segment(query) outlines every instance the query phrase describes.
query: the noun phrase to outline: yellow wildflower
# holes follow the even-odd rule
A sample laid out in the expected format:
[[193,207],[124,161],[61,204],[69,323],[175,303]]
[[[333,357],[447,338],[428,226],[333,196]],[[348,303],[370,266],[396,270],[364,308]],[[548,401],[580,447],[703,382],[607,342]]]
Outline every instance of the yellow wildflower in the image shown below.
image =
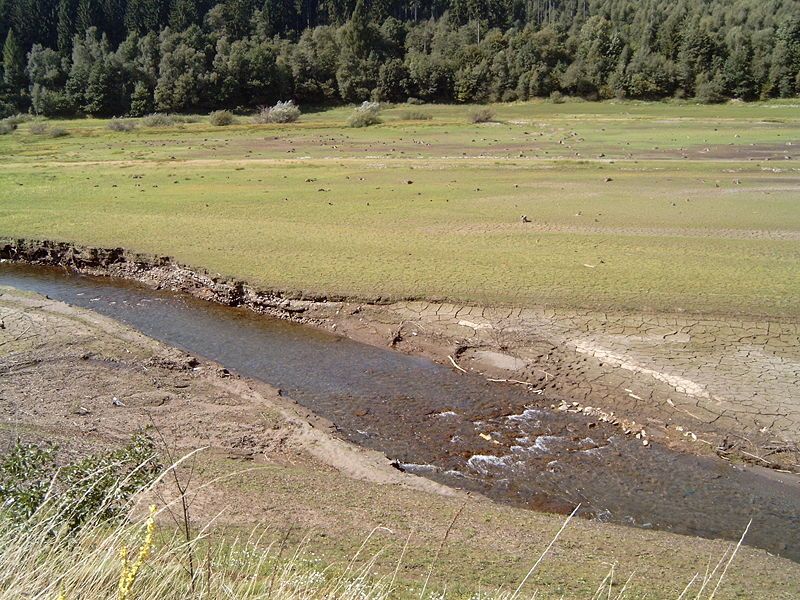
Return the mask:
[[118,584],[118,600],[129,600],[132,587],[140,570],[150,553],[153,545],[153,535],[155,528],[155,518],[156,509],[155,505],[150,505],[150,515],[146,522],[146,529],[144,539],[135,559],[132,563],[129,560],[129,551],[127,546],[123,545],[120,551],[120,558],[122,563],[122,567]]

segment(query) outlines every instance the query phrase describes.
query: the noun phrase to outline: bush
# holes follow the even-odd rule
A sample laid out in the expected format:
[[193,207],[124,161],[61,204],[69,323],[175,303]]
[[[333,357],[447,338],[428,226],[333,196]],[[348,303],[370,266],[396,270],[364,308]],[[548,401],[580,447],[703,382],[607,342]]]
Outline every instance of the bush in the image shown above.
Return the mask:
[[52,127],[46,123],[38,121],[31,124],[30,128],[30,132],[35,135],[39,135],[51,138],[57,138],[69,135],[69,133],[66,129],[58,127]]
[[4,119],[13,115],[17,112],[16,106],[12,103],[2,99],[0,99],[0,119]]
[[162,113],[153,113],[142,118],[142,124],[147,127],[165,127],[174,126],[179,120],[173,115]]
[[64,137],[70,134],[66,129],[58,127],[51,127],[53,128],[48,128],[45,134],[47,137],[54,138]]
[[133,130],[137,126],[134,122],[127,120],[120,119],[116,118],[112,118],[107,125],[110,130],[118,132],[128,132]]
[[0,123],[0,135],[8,134],[12,132],[17,129],[17,125],[6,120],[2,120]]
[[399,118],[401,120],[432,120],[432,114],[423,111],[417,110],[405,110],[400,113]]
[[41,121],[32,123],[29,129],[32,134],[37,135],[43,135],[48,132],[49,126],[44,122],[39,122]]
[[297,121],[301,114],[299,107],[294,104],[292,100],[283,102],[279,101],[272,107],[263,107],[254,118],[254,122],[258,124],[271,123],[289,123]]
[[357,107],[348,119],[348,126],[356,128],[365,127],[382,123],[382,121],[379,116],[381,108],[380,103],[366,101]]
[[219,126],[227,126],[235,123],[236,120],[234,116],[230,111],[224,110],[218,110],[213,112],[209,116],[209,121],[212,125]]
[[4,518],[16,523],[23,523],[43,508],[49,502],[58,519],[53,524],[74,529],[93,519],[106,520],[123,516],[135,494],[154,480],[162,468],[156,458],[154,443],[149,437],[138,434],[126,446],[117,450],[92,455],[74,464],[59,466],[56,461],[56,448],[18,441],[0,461],[0,504]]
[[33,120],[34,117],[32,115],[25,113],[18,113],[7,117],[2,121],[8,123],[15,125],[18,125]]
[[554,90],[550,95],[549,100],[554,104],[561,104],[565,102],[563,95],[560,91]]
[[495,117],[495,113],[492,109],[488,108],[481,108],[473,111],[469,113],[468,118],[470,123],[476,124],[481,123],[485,123],[493,121]]
[[414,97],[409,97],[407,100],[407,104],[412,105],[424,105],[425,101],[421,99]]

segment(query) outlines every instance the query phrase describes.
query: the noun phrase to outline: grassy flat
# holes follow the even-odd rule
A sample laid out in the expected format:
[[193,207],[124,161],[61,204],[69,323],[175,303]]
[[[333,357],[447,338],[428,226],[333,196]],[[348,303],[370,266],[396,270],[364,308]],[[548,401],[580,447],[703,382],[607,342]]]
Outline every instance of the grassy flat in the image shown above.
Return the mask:
[[[28,123],[0,139],[0,235],[58,239],[172,255],[182,261],[277,289],[374,297],[443,298],[485,304],[542,305],[669,311],[679,310],[767,316],[800,315],[800,110],[788,102],[713,106],[635,103],[532,103],[495,106],[498,122],[468,125],[465,106],[396,107],[383,112],[384,124],[364,129],[346,128],[347,108],[313,112],[291,125],[251,125],[246,117],[233,127],[213,127],[204,120],[168,128],[139,127],[132,132],[111,132],[102,119],[53,122],[70,133],[58,139],[30,133]],[[428,112],[431,120],[403,121],[404,111]]]

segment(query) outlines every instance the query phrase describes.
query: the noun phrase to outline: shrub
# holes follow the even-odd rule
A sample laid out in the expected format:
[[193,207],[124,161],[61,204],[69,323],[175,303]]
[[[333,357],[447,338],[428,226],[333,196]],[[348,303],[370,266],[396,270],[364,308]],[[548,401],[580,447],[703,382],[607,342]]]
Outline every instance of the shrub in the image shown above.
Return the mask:
[[407,100],[407,104],[412,105],[424,105],[425,101],[421,99],[414,97],[409,97]]
[[219,126],[227,126],[233,124],[236,120],[234,116],[230,111],[224,110],[218,110],[213,112],[209,116],[209,121],[212,125]]
[[58,517],[57,526],[67,525],[71,530],[93,519],[106,520],[124,515],[133,496],[155,479],[161,469],[152,440],[145,435],[137,434],[128,445],[116,450],[91,455],[74,464],[59,466],[56,461],[57,447],[18,442],[0,460],[0,504],[4,517],[18,523],[26,521],[49,502]]
[[18,125],[33,120],[34,116],[26,113],[18,113],[11,116],[6,117],[3,121],[14,125]]
[[39,121],[40,122],[35,122],[30,125],[30,132],[35,135],[43,135],[48,132],[49,127],[47,123]]
[[43,503],[50,487],[56,469],[55,456],[55,448],[51,446],[41,447],[35,444],[25,444],[18,440],[16,444],[4,455],[0,464],[0,503],[4,508],[5,515],[15,522],[20,522],[30,518]]
[[69,135],[68,131],[66,129],[58,127],[52,127],[44,122],[39,121],[31,124],[30,128],[30,132],[35,135],[39,135],[51,138],[63,137]]
[[405,110],[400,113],[399,118],[401,120],[432,120],[432,115],[424,111],[416,110]]
[[495,112],[489,108],[481,108],[473,111],[469,113],[468,118],[470,122],[474,124],[490,122],[494,120],[495,116]]
[[0,119],[5,119],[3,118],[9,117],[15,114],[17,110],[15,105],[12,103],[2,99],[0,99]]
[[292,100],[283,102],[279,101],[272,107],[263,107],[254,118],[254,122],[259,124],[270,123],[289,123],[297,121],[301,114],[299,107],[294,104]]
[[554,104],[561,104],[565,102],[563,95],[560,91],[554,90],[549,97],[550,101]]
[[173,115],[162,113],[153,113],[142,118],[142,124],[147,127],[165,127],[174,126],[179,120]]
[[55,138],[64,137],[70,134],[66,129],[58,127],[49,127],[45,133],[46,137]]
[[8,134],[12,132],[17,129],[17,125],[6,120],[2,120],[0,123],[0,135]]
[[107,125],[110,130],[118,132],[128,132],[133,130],[137,126],[134,122],[127,120],[120,119],[116,118],[112,118]]
[[381,108],[380,103],[366,101],[357,107],[348,119],[348,126],[356,128],[365,127],[381,123],[382,121],[379,116]]

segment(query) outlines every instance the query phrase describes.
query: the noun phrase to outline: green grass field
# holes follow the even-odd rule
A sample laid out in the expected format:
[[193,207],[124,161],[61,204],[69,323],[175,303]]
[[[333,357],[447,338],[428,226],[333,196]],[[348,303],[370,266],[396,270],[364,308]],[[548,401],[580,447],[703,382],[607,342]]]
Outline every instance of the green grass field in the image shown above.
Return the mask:
[[492,304],[543,305],[776,316],[800,313],[800,104],[783,102],[721,105],[566,102],[496,105],[497,122],[468,125],[466,106],[415,106],[433,117],[424,121],[402,121],[403,106],[383,111],[384,124],[359,130],[345,127],[350,108],[306,113],[297,124],[253,126],[246,116],[230,127],[212,127],[205,119],[170,128],[137,127],[133,132],[111,132],[104,120],[53,121],[70,134],[56,139],[30,132],[30,123],[0,138],[0,235],[66,240],[171,255],[184,262],[242,278],[272,289],[378,297],[420,297]]

